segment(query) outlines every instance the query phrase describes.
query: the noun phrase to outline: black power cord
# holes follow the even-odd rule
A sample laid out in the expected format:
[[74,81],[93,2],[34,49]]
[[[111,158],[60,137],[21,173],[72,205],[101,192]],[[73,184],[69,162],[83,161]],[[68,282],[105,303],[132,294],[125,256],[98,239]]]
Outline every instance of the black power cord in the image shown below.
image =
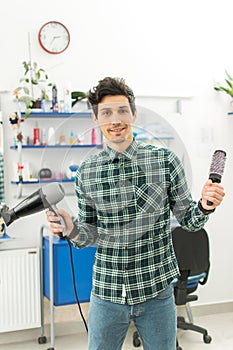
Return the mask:
[[[86,330],[88,333],[88,327],[81,308],[77,292],[76,286],[75,275],[73,258],[72,245],[70,238],[66,235],[63,236],[63,234],[61,231],[58,235],[60,239],[68,241],[67,242],[69,247],[70,253],[70,259],[72,275],[73,286],[76,300],[79,310],[81,316]],[[55,205],[51,205],[49,208],[54,214],[59,216],[60,217],[60,221],[59,223],[64,225],[64,227],[66,226],[64,221],[62,217],[57,214],[56,209],[57,209]]]
[[74,262],[73,257],[72,244],[70,240],[67,236],[65,236],[61,238],[65,240],[66,240],[68,244],[70,253],[70,259],[72,275],[73,286],[76,300],[80,314],[82,318],[86,330],[88,333],[88,328],[87,323],[84,317],[80,304],[77,292],[75,277]]

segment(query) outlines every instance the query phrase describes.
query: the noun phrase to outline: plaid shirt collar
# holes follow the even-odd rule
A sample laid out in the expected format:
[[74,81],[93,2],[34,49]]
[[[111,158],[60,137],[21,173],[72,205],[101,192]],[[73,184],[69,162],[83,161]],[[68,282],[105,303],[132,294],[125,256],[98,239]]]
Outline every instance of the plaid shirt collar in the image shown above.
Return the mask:
[[106,152],[108,156],[109,156],[110,160],[114,161],[114,159],[119,158],[126,158],[130,160],[132,160],[137,155],[138,149],[139,144],[134,139],[130,145],[126,150],[122,152],[118,152],[114,150],[108,146],[107,145]]

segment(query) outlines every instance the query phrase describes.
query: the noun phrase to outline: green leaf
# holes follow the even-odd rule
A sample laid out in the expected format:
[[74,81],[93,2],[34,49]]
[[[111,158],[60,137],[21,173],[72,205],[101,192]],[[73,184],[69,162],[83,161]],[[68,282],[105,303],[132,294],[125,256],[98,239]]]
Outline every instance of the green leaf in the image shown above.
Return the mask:
[[32,110],[30,108],[26,108],[25,111],[25,119],[27,119],[30,115]]
[[37,63],[35,62],[33,62],[33,70],[36,70],[37,68]]
[[233,81],[233,79],[230,75],[227,70],[225,70],[226,76],[227,74],[228,79]]
[[226,83],[228,84],[230,88],[233,88],[233,84],[227,79],[225,79]]
[[24,88],[22,87],[18,87],[14,90],[16,91],[20,91]]
[[29,88],[25,86],[23,87],[24,93],[28,95],[29,93]]
[[31,83],[34,85],[38,85],[38,81],[35,79],[31,79]]

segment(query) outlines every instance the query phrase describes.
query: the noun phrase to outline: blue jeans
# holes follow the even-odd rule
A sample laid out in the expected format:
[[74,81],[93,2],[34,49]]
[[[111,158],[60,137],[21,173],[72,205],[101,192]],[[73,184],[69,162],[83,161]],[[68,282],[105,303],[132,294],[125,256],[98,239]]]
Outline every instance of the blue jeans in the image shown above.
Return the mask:
[[120,350],[122,346],[131,321],[133,321],[137,329],[143,344],[143,350],[176,350],[176,309],[173,294],[173,288],[171,284],[167,289],[160,293],[157,297],[142,303],[136,304],[131,306],[126,304],[118,304],[103,300],[91,294],[88,322],[89,327],[88,338],[88,350]]

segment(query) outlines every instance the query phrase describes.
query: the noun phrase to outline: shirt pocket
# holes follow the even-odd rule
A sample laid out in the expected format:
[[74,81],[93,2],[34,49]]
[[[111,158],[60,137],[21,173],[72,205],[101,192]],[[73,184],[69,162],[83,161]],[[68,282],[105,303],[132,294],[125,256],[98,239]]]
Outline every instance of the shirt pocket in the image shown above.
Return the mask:
[[136,186],[136,191],[135,189],[136,197],[136,202],[138,210],[143,213],[149,213],[147,214],[155,213],[159,214],[159,215],[163,213],[167,203],[168,199],[166,186],[164,182],[159,182],[161,183],[147,183],[143,184],[139,187]]

